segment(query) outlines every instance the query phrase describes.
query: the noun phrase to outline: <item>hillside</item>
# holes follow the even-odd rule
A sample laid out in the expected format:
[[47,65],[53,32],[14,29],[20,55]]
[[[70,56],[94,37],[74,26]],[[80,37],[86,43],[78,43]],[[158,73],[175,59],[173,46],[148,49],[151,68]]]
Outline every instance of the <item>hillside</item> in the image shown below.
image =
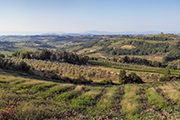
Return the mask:
[[4,70],[0,69],[1,76],[0,77],[0,102],[0,118],[7,119],[16,119],[20,120],[27,119],[35,119],[33,120],[48,119],[90,119],[94,118],[101,119],[164,119],[179,119],[180,113],[180,94],[179,90],[180,83],[179,81],[159,83],[154,84],[150,85],[146,84],[131,84],[112,86],[95,86],[77,85],[71,84],[46,81],[40,78],[36,78],[27,74],[19,72],[15,72],[10,70]]
[[84,43],[88,41],[99,39],[112,38],[118,36],[116,35],[84,35],[74,36],[66,35],[62,36],[56,35],[31,35],[27,36],[13,35],[8,35],[6,36],[0,36],[0,52],[6,55],[6,56],[10,56],[13,52],[22,51],[28,51],[26,50],[33,51],[39,51],[43,49],[54,51],[59,50],[64,50],[72,47],[72,46],[74,47]]
[[180,50],[179,46],[180,42],[180,36],[171,34],[156,34],[158,35],[144,36],[132,36],[124,35],[113,38],[89,41],[81,45],[75,46],[76,47],[71,47],[71,49],[65,49],[67,50],[77,52],[78,54],[87,55],[90,57],[95,57],[101,59],[107,59],[113,60],[114,58],[117,59],[120,57],[128,56],[132,58],[132,57],[144,59],[152,61],[157,61],[163,63],[163,64],[168,66],[172,69],[177,69],[177,67],[178,63],[174,64],[168,64],[172,61],[176,60],[180,58]]
[[[26,41],[16,42],[12,42],[16,38],[9,37],[10,41],[0,41],[2,49],[10,50],[13,54],[9,57],[4,57],[2,53],[0,56],[0,119],[21,120],[27,119],[40,120],[49,119],[47,120],[70,119],[97,119],[101,120],[108,119],[160,119],[165,120],[170,119],[175,120],[180,118],[180,63],[179,58],[180,54],[180,40],[179,36],[170,34],[160,34],[149,36],[131,36],[125,35],[119,36],[73,36],[65,36],[68,40],[63,42],[62,37],[58,36],[53,36],[54,41],[46,40],[46,36],[40,40],[38,35],[35,40],[29,40],[32,36],[28,38],[24,36],[17,38]],[[33,51],[26,51],[24,48],[28,49],[32,44]],[[58,44],[61,40],[62,44]],[[82,37],[82,39],[77,38]],[[61,46],[56,46],[56,44]]]

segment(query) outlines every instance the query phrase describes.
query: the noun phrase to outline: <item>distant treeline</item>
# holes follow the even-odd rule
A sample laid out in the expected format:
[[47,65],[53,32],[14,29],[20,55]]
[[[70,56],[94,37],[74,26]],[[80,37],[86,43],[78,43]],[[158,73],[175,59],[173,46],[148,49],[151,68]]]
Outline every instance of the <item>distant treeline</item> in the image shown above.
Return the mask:
[[116,48],[115,49],[111,48],[103,48],[102,50],[112,55],[147,55],[154,54],[159,52],[164,53],[169,52],[170,49],[169,48],[170,44],[168,43],[150,43],[143,41],[129,41],[125,43],[127,44],[125,45],[133,45],[137,48],[128,49]]
[[173,38],[161,37],[154,36],[152,37],[142,36],[138,36],[135,38],[145,40],[152,40],[161,41],[174,40]]
[[175,60],[180,59],[180,43],[176,43],[176,44],[171,46],[170,52],[163,58],[163,62],[164,60],[166,62]]
[[127,56],[125,56],[125,57],[117,59],[118,58],[113,58],[113,62],[114,61],[125,63],[136,63],[136,64],[149,66],[156,67],[163,67],[163,68],[167,66],[168,65],[163,64],[160,62],[147,60],[147,59],[136,58],[134,57],[131,58]]
[[19,51],[17,52],[12,54],[11,56],[14,57],[18,57],[24,59],[24,58],[31,59],[46,60],[59,61],[66,62],[74,64],[86,64],[89,58],[88,56],[80,56],[75,53],[72,53],[64,51],[57,53],[59,52],[56,52],[54,53],[47,50],[43,50],[39,52],[36,52],[29,51],[23,52]]

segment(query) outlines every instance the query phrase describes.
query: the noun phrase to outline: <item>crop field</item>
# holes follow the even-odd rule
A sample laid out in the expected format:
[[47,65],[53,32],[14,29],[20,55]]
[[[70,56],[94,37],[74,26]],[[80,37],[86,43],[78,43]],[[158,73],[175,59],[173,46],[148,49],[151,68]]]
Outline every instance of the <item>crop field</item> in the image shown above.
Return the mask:
[[[167,120],[169,119],[176,120],[180,119],[180,79],[179,60],[180,56],[178,50],[180,45],[178,36],[170,35],[163,36],[165,35],[157,35],[160,37],[144,36],[118,36],[114,38],[113,36],[60,36],[45,36],[44,38],[35,36],[31,38],[30,35],[28,38],[24,37],[21,38],[22,43],[16,43],[11,45],[11,43],[6,43],[7,51],[2,51],[6,56],[11,54],[11,51],[21,51],[30,50],[35,51],[43,49],[60,52],[59,54],[46,51],[38,52],[41,54],[25,54],[21,52],[11,57],[1,57],[0,62],[0,120],[57,120],[61,119],[70,120],[79,120],[83,119],[90,120],[124,120],[128,119],[133,120]],[[20,41],[20,38],[14,39],[10,37],[10,41]],[[60,58],[54,58],[54,55],[60,55]],[[80,56],[73,56],[74,51]],[[81,57],[88,58],[82,61]],[[53,54],[53,59],[49,56]],[[97,58],[95,61],[92,57]],[[70,51],[70,53],[66,53],[66,51]],[[136,81],[137,79],[142,81]]]
[[[87,79],[90,79],[94,81],[95,82],[100,82],[101,80],[112,79],[114,83],[118,83],[119,77],[119,73],[120,69],[126,69],[128,75],[131,72],[135,72],[146,82],[155,82],[152,80],[156,80],[164,73],[164,69],[158,69],[154,68],[154,70],[144,69],[135,68],[123,66],[118,66],[120,65],[115,66],[115,68],[112,68],[113,65],[105,64],[107,63],[102,63],[98,61],[88,61],[92,64],[98,64],[98,66],[92,66],[94,65],[89,66],[79,65],[75,65],[67,63],[61,62],[45,61],[41,60],[29,59],[23,59],[15,58],[11,57],[13,58],[4,58],[5,61],[9,62],[11,61],[15,63],[15,64],[19,64],[21,62],[19,61],[24,61],[29,65],[31,66],[31,70],[34,74],[39,76],[44,77],[51,79],[54,74],[55,74],[61,77],[68,77],[72,79],[73,79],[79,76],[79,74]],[[177,73],[179,72],[174,70],[172,73]],[[9,65],[11,64],[6,64]]]
[[102,58],[106,59],[108,58],[100,53],[94,53],[87,56],[91,57]]
[[[152,56],[146,55],[141,56],[135,55],[130,55],[127,57],[131,57],[132,58],[133,57],[145,59],[153,61],[154,60],[155,61],[162,62],[163,56],[162,58],[163,54],[162,56],[158,55],[150,55]],[[119,57],[125,57],[127,55],[119,55]]]
[[9,51],[0,51],[0,53],[6,55],[4,56],[9,56],[14,52]]
[[56,82],[40,79],[42,78],[36,78],[27,74],[21,75],[17,72],[9,70],[4,70],[0,69],[0,119],[16,119],[20,120],[29,119],[39,120],[44,119],[48,119],[52,120],[59,119],[120,119],[160,119],[164,120],[169,119],[175,120],[180,119],[180,81],[169,82],[165,82],[152,84],[136,84],[114,85],[102,86],[94,85],[80,85],[65,83]]
[[[137,71],[148,72],[155,73],[159,73],[164,74],[165,73],[165,69],[160,68],[158,69],[154,68],[156,69],[152,69],[140,68],[135,68],[127,66],[122,66],[110,63],[107,63],[99,61],[89,61],[90,64],[99,66],[110,67],[112,68],[112,66],[115,68],[128,70]],[[180,75],[180,71],[178,70],[171,70],[171,74],[176,75]]]
[[78,51],[77,54],[81,54],[89,52],[93,52],[97,50],[101,49],[101,47],[94,46],[91,48],[85,48],[81,50]]

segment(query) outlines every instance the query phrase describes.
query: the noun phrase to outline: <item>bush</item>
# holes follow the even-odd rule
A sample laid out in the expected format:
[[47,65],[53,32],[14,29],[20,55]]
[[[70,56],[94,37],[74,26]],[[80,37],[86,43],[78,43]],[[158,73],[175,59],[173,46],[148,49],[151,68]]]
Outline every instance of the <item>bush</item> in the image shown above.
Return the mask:
[[169,68],[166,68],[164,76],[160,77],[159,80],[160,81],[170,81],[171,77],[170,75],[171,75]]
[[122,83],[120,84],[125,83],[126,79],[127,81],[126,71],[124,69],[120,71],[119,78],[119,83]]
[[135,73],[133,72],[131,72],[131,75],[130,73],[126,82],[129,83],[143,83],[142,79]]
[[112,80],[110,79],[106,79],[108,80],[103,80],[98,83],[101,85],[113,85],[114,84]]
[[30,67],[31,66],[29,66],[23,61],[21,61],[19,65],[20,70],[25,71],[29,71]]
[[127,76],[126,77],[126,73],[125,70],[121,70],[119,76],[119,82],[120,84],[127,83],[143,83],[142,79],[135,73],[134,72],[130,72],[132,73]]
[[73,81],[74,84],[91,84],[91,81],[87,80],[82,76],[79,74],[79,76],[75,79]]
[[0,53],[0,57],[4,58],[5,56],[5,55]]

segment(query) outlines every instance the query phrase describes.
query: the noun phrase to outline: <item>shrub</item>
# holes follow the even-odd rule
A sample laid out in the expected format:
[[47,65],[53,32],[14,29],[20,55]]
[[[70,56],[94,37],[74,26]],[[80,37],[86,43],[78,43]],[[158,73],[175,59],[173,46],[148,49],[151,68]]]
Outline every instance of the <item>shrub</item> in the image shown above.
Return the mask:
[[132,74],[129,74],[127,81],[127,83],[143,83],[142,79],[135,73],[133,72],[130,73]]
[[98,83],[101,85],[113,85],[114,84],[112,80],[110,79],[106,79],[108,80],[103,80]]
[[160,77],[159,80],[160,81],[170,81],[171,77],[170,75],[171,75],[169,68],[166,68],[164,76]]
[[91,84],[91,81],[86,80],[84,77],[79,74],[79,76],[75,79],[73,81],[74,84]]
[[122,83],[120,84],[125,83],[143,83],[142,79],[135,73],[134,72],[130,72],[132,73],[127,76],[126,77],[126,73],[125,70],[121,70],[119,76],[119,83]]
[[29,71],[30,67],[31,66],[27,65],[24,61],[21,61],[19,65],[20,70],[25,71]]
[[121,83],[121,84],[126,82],[127,79],[126,72],[124,69],[120,71],[119,78],[119,83]]
[[5,56],[5,55],[0,53],[0,57],[4,58]]

